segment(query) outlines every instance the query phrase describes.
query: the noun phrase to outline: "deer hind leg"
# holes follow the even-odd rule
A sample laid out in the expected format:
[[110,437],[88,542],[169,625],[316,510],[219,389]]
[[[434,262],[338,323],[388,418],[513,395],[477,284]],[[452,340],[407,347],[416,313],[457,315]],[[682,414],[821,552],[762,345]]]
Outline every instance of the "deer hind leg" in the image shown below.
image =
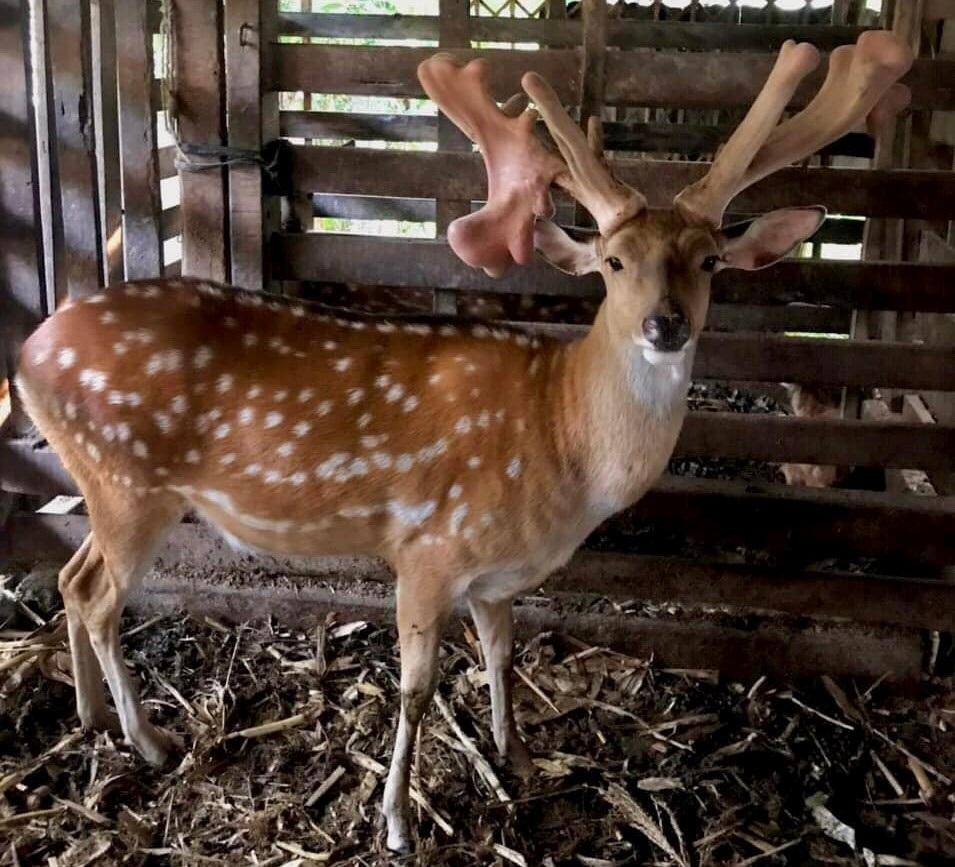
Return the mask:
[[513,600],[487,601],[471,595],[469,602],[471,613],[478,632],[486,662],[491,702],[493,736],[500,755],[508,760],[513,770],[524,778],[529,777],[533,772],[534,768],[526,748],[517,730],[512,701],[513,661]]
[[59,573],[59,588],[65,606],[78,713],[81,725],[86,729],[104,729],[113,728],[114,722],[106,707],[102,670],[93,650],[87,630],[74,602],[74,595],[71,589],[75,581],[82,585],[87,579],[86,574],[93,566],[94,556],[92,552],[93,538],[91,533]]
[[450,602],[446,584],[404,577],[399,573],[397,589],[397,613],[401,666],[401,707],[390,769],[384,793],[383,812],[387,827],[387,847],[393,851],[407,853],[412,849],[409,813],[409,789],[412,756],[420,722],[432,698],[436,684],[439,644],[448,616]]
[[128,494],[100,488],[86,492],[92,531],[80,552],[86,549],[82,564],[60,584],[67,612],[73,657],[79,664],[76,674],[78,705],[81,715],[87,715],[92,723],[102,723],[106,715],[102,699],[101,673],[105,674],[125,737],[150,763],[164,763],[172,744],[168,736],[150,724],[139,701],[136,689],[122,658],[119,635],[119,622],[128,595],[136,587],[151,564],[156,549],[170,528],[182,516],[183,506],[178,497],[166,495],[132,499]]

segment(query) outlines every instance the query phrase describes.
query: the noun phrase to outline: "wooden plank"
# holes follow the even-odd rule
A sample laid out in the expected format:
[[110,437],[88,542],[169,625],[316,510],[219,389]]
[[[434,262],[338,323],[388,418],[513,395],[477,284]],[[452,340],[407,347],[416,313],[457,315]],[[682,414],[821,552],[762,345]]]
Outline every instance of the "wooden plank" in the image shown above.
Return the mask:
[[[608,22],[608,45],[619,48],[644,48],[690,50],[777,50],[786,39],[810,41],[822,50],[853,43],[866,28],[847,26],[791,25],[727,24],[715,22],[659,22],[615,19]],[[364,39],[409,39],[434,40],[438,38],[439,22],[437,16],[399,15],[356,15],[336,13],[306,13],[282,12],[279,21],[279,32],[284,35]],[[477,17],[471,27],[472,40],[480,42],[538,42],[544,45],[571,43],[579,44],[581,40],[581,23],[579,19],[501,18]]]
[[[926,424],[933,424],[937,423],[927,405],[919,395],[911,394],[905,394],[903,398],[902,416],[904,420]],[[955,495],[955,473],[943,470],[930,472],[928,478],[937,493],[943,495]]]
[[91,7],[91,26],[96,146],[98,177],[98,191],[100,196],[101,236],[104,240],[104,283],[108,285],[123,280],[122,217],[123,208],[120,158],[117,77],[117,43],[113,0],[95,0]]
[[925,0],[924,21],[935,21],[955,18],[955,0]]
[[103,285],[103,275],[93,109],[89,0],[47,0],[47,35],[49,60],[52,72],[56,143],[56,192],[59,208],[54,208],[56,255],[55,269],[57,281],[71,298],[93,294]]
[[[864,216],[916,216],[927,219],[948,219],[955,216],[955,172],[925,171],[871,171],[852,169],[791,167],[783,169],[741,193],[734,201],[731,211],[759,213],[776,208],[824,203],[834,213]],[[483,165],[478,154],[383,150],[349,147],[291,146],[290,151],[292,181],[296,191],[425,198],[435,198],[438,193],[452,198],[480,200],[487,196]],[[651,208],[670,208],[674,197],[688,185],[700,179],[709,169],[709,163],[644,160],[619,157],[608,160],[616,176],[640,190],[647,198]]]
[[[212,0],[175,0],[172,4],[174,37],[176,41],[177,83],[176,103],[179,115],[179,135],[183,143],[220,146],[223,142],[222,43],[220,28],[220,5]],[[224,170],[218,168],[202,171],[180,171],[183,235],[182,274],[223,281],[229,280],[226,201]]]
[[[807,563],[833,556],[884,558],[897,564],[920,564],[931,568],[955,562],[955,497],[925,497],[827,489],[792,488],[782,485],[736,482],[665,475],[639,502],[622,516],[621,530],[633,528],[678,532],[681,538],[702,544],[739,545],[797,557]],[[0,440],[0,489],[53,496],[77,491],[56,456],[49,448],[37,448],[26,440]]]
[[177,175],[177,170],[175,167],[175,146],[169,145],[158,149],[159,169],[159,174],[161,179],[165,179]]
[[147,25],[145,4],[120,0],[116,4],[116,31],[121,53],[116,72],[118,82],[124,204],[123,215],[123,243],[126,280],[157,277],[161,272],[162,255],[160,183],[160,172],[156,149],[156,106],[152,103],[153,63],[152,35]]
[[[225,7],[225,58],[228,126],[228,142],[231,147],[261,152],[263,144],[261,110],[262,29],[259,19],[260,0],[230,0]],[[263,200],[264,192],[262,168],[258,165],[239,164],[229,167],[228,174],[230,219],[231,283],[244,288],[259,290],[263,289]]]
[[161,237],[163,241],[171,239],[179,236],[182,230],[181,217],[181,211],[178,205],[161,211]]
[[[752,53],[686,52],[672,53],[644,50],[608,52],[606,103],[655,107],[717,108],[749,106],[756,98],[776,59],[773,54]],[[270,88],[280,91],[305,91],[400,97],[421,97],[425,95],[416,76],[417,65],[435,52],[433,48],[374,47],[282,43],[274,46]],[[579,49],[546,49],[535,51],[493,49],[461,50],[454,52],[464,60],[483,55],[490,63],[490,88],[497,99],[503,100],[518,91],[521,74],[531,69],[547,77],[564,103],[573,102],[579,87]],[[955,75],[955,60],[918,60],[903,81],[913,90],[913,109],[940,110],[955,108],[955,94],[950,83]],[[818,90],[826,72],[824,63],[818,71],[807,78],[794,96],[793,107],[805,105]]]
[[[0,220],[3,226],[3,241],[0,245],[0,377],[14,373],[20,348],[24,340],[43,318],[46,308],[37,177],[36,144],[30,74],[28,9],[20,0],[0,0],[0,115],[3,119],[0,171]],[[14,435],[27,432],[33,425],[19,406],[15,394],[4,434]]]
[[[306,111],[289,111],[281,112],[281,135],[289,138],[403,141],[437,141],[437,119],[433,116]],[[703,125],[672,123],[630,123],[604,122],[605,146],[607,150],[678,153],[713,153],[732,133],[735,127],[728,125]],[[871,157],[873,150],[872,139],[864,133],[851,133],[820,151],[820,155]]]
[[955,469],[955,426],[931,426],[898,422],[856,421],[726,413],[690,413],[685,421],[674,456],[743,458],[747,460],[845,466],[871,466],[946,470]]
[[[469,289],[482,291],[598,298],[604,293],[600,276],[570,277],[538,261],[525,267],[512,269],[504,278],[494,279],[464,265],[442,241],[309,233],[304,235],[276,235],[271,258],[282,280],[310,280],[400,287]],[[864,308],[941,312],[955,311],[955,300],[951,288],[955,275],[954,265],[899,263],[866,263],[817,260],[787,260],[761,272],[723,272],[713,279],[713,300],[719,303],[777,304],[798,302],[829,305],[843,309]]]
[[835,617],[864,622],[888,623],[948,631],[955,627],[955,582],[932,579],[903,579],[878,575],[838,572],[816,572],[709,563],[680,558],[642,556],[582,551],[546,582],[547,591],[594,593],[615,599],[766,610],[811,617]]

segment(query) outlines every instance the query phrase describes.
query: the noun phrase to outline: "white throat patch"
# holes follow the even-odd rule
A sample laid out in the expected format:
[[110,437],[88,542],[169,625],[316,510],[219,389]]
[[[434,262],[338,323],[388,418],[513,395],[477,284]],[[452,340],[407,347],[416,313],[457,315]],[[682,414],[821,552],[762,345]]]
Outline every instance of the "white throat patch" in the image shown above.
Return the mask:
[[657,409],[661,414],[671,411],[676,403],[685,400],[689,385],[695,350],[695,340],[691,340],[678,352],[659,352],[642,339],[635,338],[633,347],[629,355],[628,376],[631,393],[637,402]]

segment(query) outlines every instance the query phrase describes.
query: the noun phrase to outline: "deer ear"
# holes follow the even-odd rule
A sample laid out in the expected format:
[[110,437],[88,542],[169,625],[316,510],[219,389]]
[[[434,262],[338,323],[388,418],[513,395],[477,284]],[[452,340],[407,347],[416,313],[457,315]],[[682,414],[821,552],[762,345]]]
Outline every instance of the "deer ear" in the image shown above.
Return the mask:
[[773,264],[810,237],[818,230],[826,216],[826,208],[816,207],[782,209],[771,212],[753,220],[727,227],[722,230],[723,243],[720,264],[721,268],[735,268],[745,270],[758,270]]
[[578,241],[572,238],[555,224],[548,220],[540,220],[535,223],[534,232],[534,245],[537,252],[550,264],[559,270],[572,275],[581,275],[599,271],[600,263],[596,248],[597,236],[585,241]]

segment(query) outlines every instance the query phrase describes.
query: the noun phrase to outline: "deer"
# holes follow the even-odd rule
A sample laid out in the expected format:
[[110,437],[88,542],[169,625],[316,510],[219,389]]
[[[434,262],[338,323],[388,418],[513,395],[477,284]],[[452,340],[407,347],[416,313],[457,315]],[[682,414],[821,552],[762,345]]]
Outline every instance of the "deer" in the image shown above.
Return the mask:
[[[786,208],[724,230],[724,211],[738,192],[865,122],[899,110],[907,92],[897,82],[913,62],[910,50],[889,32],[868,32],[830,55],[828,76],[806,109],[779,123],[799,83],[821,60],[812,45],[786,42],[759,96],[702,179],[683,190],[666,211],[651,211],[643,194],[616,179],[597,151],[597,123],[590,121],[590,137],[572,120],[545,79],[529,71],[521,86],[535,108],[501,110],[489,91],[487,63],[479,59],[463,65],[443,53],[423,61],[418,76],[432,99],[480,148],[488,173],[488,204],[449,227],[449,243],[467,264],[499,274],[538,255],[571,275],[600,272],[607,295],[585,337],[567,343],[484,322],[347,317],[285,298],[193,278],[132,281],[64,305],[27,338],[16,379],[24,406],[85,497],[91,532],[60,573],[80,724],[95,729],[111,725],[102,679],[106,678],[124,738],[149,762],[161,765],[176,745],[147,718],[122,657],[118,623],[128,596],[139,585],[171,528],[192,509],[239,545],[276,554],[381,556],[394,569],[400,677],[400,709],[382,808],[389,850],[410,851],[409,777],[415,738],[436,686],[439,641],[456,605],[470,608],[488,671],[493,739],[500,754],[520,774],[534,768],[515,721],[511,682],[514,598],[540,586],[603,520],[636,502],[664,471],[683,423],[695,347],[705,322],[714,272],[767,267],[817,231],[825,208]],[[565,190],[593,216],[597,229],[586,239],[573,238],[553,223],[552,186]],[[534,133],[540,116],[557,148],[552,151]]]

